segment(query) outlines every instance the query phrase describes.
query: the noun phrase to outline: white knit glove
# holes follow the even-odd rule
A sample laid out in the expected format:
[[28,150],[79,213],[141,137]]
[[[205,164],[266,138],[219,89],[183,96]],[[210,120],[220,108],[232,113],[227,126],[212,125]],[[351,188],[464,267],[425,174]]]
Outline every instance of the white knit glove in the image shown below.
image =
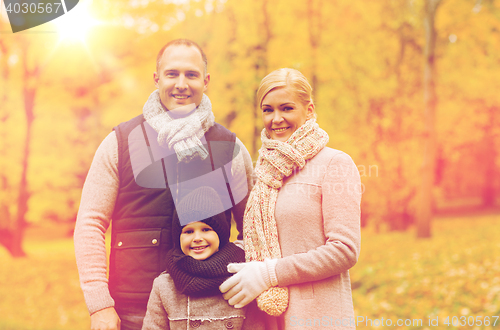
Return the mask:
[[232,243],[235,245],[243,250],[244,250],[244,241],[242,240],[236,240]]
[[224,299],[228,300],[228,303],[236,308],[243,308],[271,286],[276,286],[277,282],[274,268],[278,259],[271,260],[267,259],[263,262],[255,261],[247,263],[233,263],[228,265],[227,268],[230,273],[237,273],[220,285],[220,290],[223,294]]

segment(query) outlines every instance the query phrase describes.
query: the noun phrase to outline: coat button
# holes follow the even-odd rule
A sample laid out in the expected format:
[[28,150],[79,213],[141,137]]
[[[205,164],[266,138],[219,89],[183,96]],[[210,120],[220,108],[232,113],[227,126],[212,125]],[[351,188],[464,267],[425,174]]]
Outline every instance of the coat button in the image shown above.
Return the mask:
[[197,328],[201,325],[201,321],[199,320],[194,320],[190,321],[190,326],[193,328]]
[[233,323],[232,321],[228,321],[225,323],[225,327],[228,329],[233,329],[234,327]]
[[158,240],[157,242],[157,239],[153,239],[152,242],[152,244],[157,244]]
[[118,245],[120,248],[123,244],[123,242],[118,242],[117,246]]

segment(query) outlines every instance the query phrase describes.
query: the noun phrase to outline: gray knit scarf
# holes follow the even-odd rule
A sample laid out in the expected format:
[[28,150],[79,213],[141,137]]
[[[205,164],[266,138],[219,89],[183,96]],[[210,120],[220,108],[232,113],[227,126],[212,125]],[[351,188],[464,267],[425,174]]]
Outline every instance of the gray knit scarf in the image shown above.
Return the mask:
[[233,275],[226,270],[229,263],[240,263],[245,262],[244,251],[233,243],[227,242],[222,248],[207,259],[203,260],[197,260],[183,253],[178,245],[167,252],[167,270],[171,277],[178,291],[189,296],[208,297],[206,296],[220,295],[219,286],[228,278]]
[[158,134],[158,141],[159,145],[165,148],[174,148],[179,162],[188,162],[197,156],[204,160],[209,155],[202,143],[200,139],[215,123],[215,119],[209,98],[204,93],[200,104],[195,110],[182,117],[176,118],[163,108],[160,100],[159,91],[155,90],[149,97],[143,108],[143,114],[146,121]]

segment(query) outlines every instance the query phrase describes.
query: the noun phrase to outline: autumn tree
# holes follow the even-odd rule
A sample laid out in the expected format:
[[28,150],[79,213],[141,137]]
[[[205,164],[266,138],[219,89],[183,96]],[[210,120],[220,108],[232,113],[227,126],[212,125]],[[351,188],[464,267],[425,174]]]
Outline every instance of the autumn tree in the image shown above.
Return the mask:
[[[440,81],[438,88],[440,99],[440,110],[438,114],[438,139],[442,152],[440,161],[442,169],[438,192],[445,198],[450,200],[463,201],[464,206],[477,209],[494,207],[500,184],[498,172],[498,150],[500,143],[500,137],[498,112],[500,101],[495,85],[491,83],[498,74],[498,62],[496,54],[499,50],[500,24],[500,3],[496,1],[474,1],[449,0],[444,2],[440,8],[437,24],[441,46],[437,49],[442,59],[439,63]],[[456,208],[461,206],[454,203],[450,206]]]
[[423,156],[421,172],[421,182],[419,190],[419,198],[417,218],[417,237],[424,238],[431,236],[431,228],[433,197],[433,190],[435,169],[436,149],[436,124],[435,124],[437,100],[436,91],[436,58],[435,54],[436,36],[435,19],[440,0],[426,0],[424,7],[424,20],[425,36],[424,59],[424,120],[425,126],[424,133],[422,138],[424,151]]
[[[158,0],[121,3],[104,0],[94,3],[102,21],[113,21],[89,37],[86,46],[62,43],[54,50],[28,44],[26,53],[21,50],[22,43],[5,37],[0,39],[1,108],[0,115],[1,159],[0,184],[0,230],[11,232],[24,207],[26,221],[51,219],[69,224],[75,217],[82,184],[96,148],[112,127],[139,114],[147,97],[153,90],[152,76],[158,49],[172,39],[187,38],[198,42],[207,54],[211,79],[208,92],[217,121],[235,131],[256,160],[262,126],[256,91],[260,80],[271,71],[284,67],[296,68],[306,75],[313,86],[318,122],[330,135],[329,147],[348,152],[358,166],[365,188],[362,201],[363,221],[391,230],[404,230],[414,223],[418,211],[419,236],[430,235],[430,222],[433,207],[442,207],[448,199],[459,197],[476,198],[486,205],[495,205],[499,187],[498,162],[500,100],[494,82],[498,73],[497,55],[500,50],[499,1],[437,0],[355,2],[347,0],[324,1],[212,0],[168,2]],[[25,125],[30,96],[37,102],[32,102],[31,138],[27,139]],[[32,139],[27,158],[24,142]],[[26,189],[20,189],[23,175]],[[422,80],[424,65],[428,73]]]
[[[27,178],[30,162],[32,135],[32,127],[35,116],[34,112],[35,100],[39,84],[39,78],[42,64],[40,58],[32,54],[35,41],[31,36],[23,36],[15,39],[18,43],[20,56],[21,96],[23,101],[25,136],[24,134],[21,150],[20,166],[21,170],[17,191],[16,212],[14,216],[6,206],[2,206],[2,210],[6,215],[9,220],[10,224],[3,228],[1,232],[0,241],[14,257],[26,256],[22,246],[23,237],[26,226],[26,221],[25,217],[28,210],[28,201],[30,197],[29,183]],[[7,186],[9,180],[4,177],[1,184],[7,188],[13,189]],[[10,77],[4,74],[5,79]]]

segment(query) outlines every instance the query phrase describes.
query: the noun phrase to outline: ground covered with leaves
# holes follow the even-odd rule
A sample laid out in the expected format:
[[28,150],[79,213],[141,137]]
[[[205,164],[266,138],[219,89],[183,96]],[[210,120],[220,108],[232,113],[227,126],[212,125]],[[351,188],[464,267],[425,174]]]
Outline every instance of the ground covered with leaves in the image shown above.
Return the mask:
[[[368,230],[362,231],[362,249],[358,264],[351,270],[355,315],[364,317],[364,321],[358,324],[359,328],[366,327],[366,320],[370,319],[374,329],[378,319],[380,324],[382,318],[391,320],[393,329],[399,327],[395,325],[398,319],[413,325],[400,327],[402,329],[477,329],[500,328],[500,249],[500,215],[489,216],[437,219],[433,224],[433,238],[416,240],[414,231],[374,234]],[[429,319],[437,320],[438,326],[429,325]],[[423,320],[420,325],[416,322],[407,320]]]
[[[433,238],[417,240],[413,231],[375,234],[370,228],[362,230],[362,250],[358,264],[350,271],[353,290],[353,297],[358,328],[426,329],[500,329],[500,321],[493,316],[500,316],[500,224],[500,214],[474,217],[436,219],[433,224]],[[79,285],[71,238],[46,240],[26,240],[25,245],[28,258],[12,259],[4,249],[0,249],[0,330],[28,330],[90,329],[90,323]],[[445,324],[447,316],[449,324]]]

